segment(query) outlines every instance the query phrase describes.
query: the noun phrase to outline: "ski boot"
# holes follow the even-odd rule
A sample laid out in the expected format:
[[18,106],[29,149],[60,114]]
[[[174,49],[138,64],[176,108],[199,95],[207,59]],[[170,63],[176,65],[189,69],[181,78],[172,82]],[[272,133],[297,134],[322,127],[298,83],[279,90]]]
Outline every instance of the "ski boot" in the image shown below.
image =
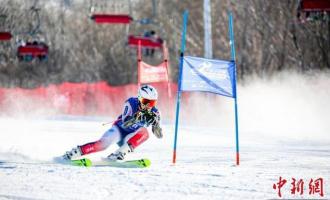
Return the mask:
[[70,151],[68,151],[61,157],[65,160],[74,160],[80,157],[81,155],[82,157],[82,153],[81,150],[79,146],[78,146],[74,148]]
[[133,152],[133,147],[130,145],[126,143],[124,145],[119,148],[116,152],[110,154],[107,158],[107,159],[111,161],[124,160],[126,155],[131,152]]

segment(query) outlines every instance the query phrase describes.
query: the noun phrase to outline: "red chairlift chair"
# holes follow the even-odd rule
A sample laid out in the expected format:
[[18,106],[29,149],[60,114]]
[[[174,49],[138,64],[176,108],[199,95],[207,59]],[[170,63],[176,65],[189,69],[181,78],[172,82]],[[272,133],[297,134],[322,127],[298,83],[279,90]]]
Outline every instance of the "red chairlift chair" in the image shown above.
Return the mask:
[[6,41],[11,40],[12,36],[13,35],[9,32],[0,32],[0,41]]
[[330,0],[301,0],[299,4],[297,13],[297,17],[299,20],[299,21],[303,23],[307,21],[313,21],[326,20],[324,21],[330,20]]
[[299,8],[303,11],[330,11],[330,0],[302,0],[300,5],[301,7]]
[[48,54],[48,46],[44,44],[27,44],[24,46],[22,45],[18,47],[18,55],[21,56],[27,55],[38,56],[47,56]]
[[131,16],[122,14],[93,14],[91,17],[92,20],[96,23],[100,24],[104,23],[115,24],[129,24],[134,19]]
[[140,40],[141,42],[141,46],[144,47],[157,49],[162,48],[163,44],[163,42],[161,38],[160,38],[156,40],[155,39],[146,37],[140,36],[129,35],[128,38],[128,45],[132,47],[138,47],[138,44]]
[[[10,32],[6,31],[0,31],[0,41],[6,41],[11,40],[12,36],[12,34]],[[0,25],[1,27],[5,27],[6,15],[2,15],[1,13],[0,18]]]
[[17,55],[20,61],[31,61],[35,58],[37,58],[41,61],[46,61],[48,57],[48,49],[49,49],[47,45],[43,43],[28,43],[25,45],[20,45],[17,49]]

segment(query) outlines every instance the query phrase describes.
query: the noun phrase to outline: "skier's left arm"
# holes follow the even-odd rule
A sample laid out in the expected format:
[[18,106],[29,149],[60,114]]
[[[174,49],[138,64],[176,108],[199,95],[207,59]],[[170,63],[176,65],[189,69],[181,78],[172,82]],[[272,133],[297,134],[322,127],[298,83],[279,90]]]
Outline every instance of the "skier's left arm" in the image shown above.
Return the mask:
[[161,121],[160,112],[157,110],[152,110],[151,113],[152,111],[152,116],[150,122],[149,120],[151,127],[152,125],[152,131],[154,135],[158,138],[162,138],[163,137],[162,128],[160,126],[160,119]]

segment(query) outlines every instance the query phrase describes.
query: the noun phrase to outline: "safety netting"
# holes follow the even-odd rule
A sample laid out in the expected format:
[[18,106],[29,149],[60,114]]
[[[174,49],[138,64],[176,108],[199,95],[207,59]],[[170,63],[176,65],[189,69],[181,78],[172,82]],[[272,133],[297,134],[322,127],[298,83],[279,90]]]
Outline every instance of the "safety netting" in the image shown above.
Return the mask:
[[[74,83],[67,82],[57,85],[50,85],[46,87],[41,87],[33,89],[11,88],[0,88],[0,108],[1,114],[17,114],[17,112],[23,112],[36,113],[43,110],[56,114],[73,115],[96,115],[101,116],[103,115],[115,117],[121,113],[123,108],[124,103],[127,98],[137,95],[138,84],[131,84],[119,86],[109,86],[106,82],[88,83]],[[173,104],[168,103],[174,99],[168,99],[167,83],[152,83],[152,85],[157,88],[159,95],[159,99],[157,106],[160,110],[164,110],[164,116],[166,116],[168,110],[174,110],[169,107]],[[171,83],[172,91],[176,91],[177,86],[175,83]]]

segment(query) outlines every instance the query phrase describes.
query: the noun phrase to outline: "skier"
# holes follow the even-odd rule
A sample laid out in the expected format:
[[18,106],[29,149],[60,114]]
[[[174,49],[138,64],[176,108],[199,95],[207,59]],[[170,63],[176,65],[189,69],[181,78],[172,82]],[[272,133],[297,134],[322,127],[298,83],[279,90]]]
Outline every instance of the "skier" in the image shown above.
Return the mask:
[[[147,31],[144,33],[144,37],[150,40],[155,43],[159,43],[162,44],[163,42],[163,40],[158,36],[154,30],[149,30],[151,31]],[[150,48],[146,47],[148,48],[144,48],[144,55],[147,56],[153,57],[155,52],[155,48]]]
[[158,98],[158,94],[156,89],[149,85],[144,85],[138,89],[138,97],[130,97],[125,103],[123,112],[117,119],[109,130],[105,132],[99,140],[79,146],[67,152],[63,155],[63,159],[68,160],[74,160],[81,156],[92,153],[104,150],[111,145],[116,143],[120,148],[106,158],[111,161],[123,160],[127,154],[134,151],[134,149],[140,145],[149,138],[147,127],[152,126],[152,133],[158,138],[163,138],[162,129],[160,126],[160,114],[158,110],[155,106]]

